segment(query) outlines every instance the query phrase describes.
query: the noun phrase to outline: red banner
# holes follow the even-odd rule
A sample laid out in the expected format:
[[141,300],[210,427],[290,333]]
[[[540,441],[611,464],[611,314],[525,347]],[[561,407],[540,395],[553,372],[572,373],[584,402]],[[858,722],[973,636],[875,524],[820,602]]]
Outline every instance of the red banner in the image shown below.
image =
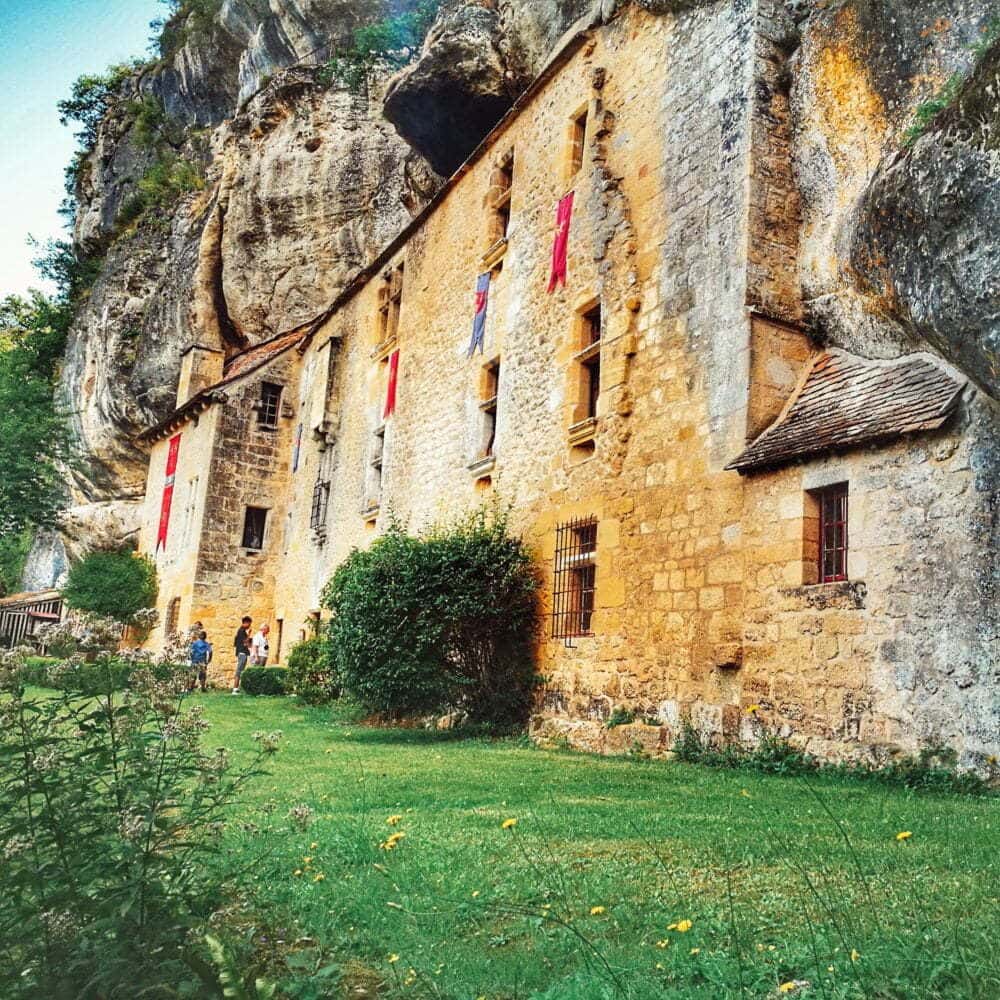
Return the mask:
[[570,192],[560,200],[557,212],[557,227],[553,250],[551,273],[548,288],[549,293],[553,292],[559,283],[565,285],[567,274],[567,264],[568,244],[574,199],[574,192]]
[[179,434],[170,440],[168,453],[164,486],[161,505],[161,512],[156,547],[157,553],[162,545],[165,549],[166,544],[176,472],[181,435]]
[[398,349],[391,354],[389,361],[389,374],[386,401],[384,413],[384,418],[388,418],[394,413],[396,404],[396,395],[398,375],[399,351]]

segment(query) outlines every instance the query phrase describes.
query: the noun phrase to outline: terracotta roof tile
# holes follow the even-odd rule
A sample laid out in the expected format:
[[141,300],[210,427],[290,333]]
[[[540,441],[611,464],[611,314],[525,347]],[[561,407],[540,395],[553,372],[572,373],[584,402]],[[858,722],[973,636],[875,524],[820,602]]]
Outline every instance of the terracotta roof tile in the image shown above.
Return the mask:
[[779,418],[727,468],[745,472],[776,466],[829,451],[840,451],[863,444],[891,440],[906,434],[940,428],[954,412],[966,383],[951,376],[925,356],[915,355],[893,362],[870,361],[839,350],[829,350],[816,358],[806,377]]

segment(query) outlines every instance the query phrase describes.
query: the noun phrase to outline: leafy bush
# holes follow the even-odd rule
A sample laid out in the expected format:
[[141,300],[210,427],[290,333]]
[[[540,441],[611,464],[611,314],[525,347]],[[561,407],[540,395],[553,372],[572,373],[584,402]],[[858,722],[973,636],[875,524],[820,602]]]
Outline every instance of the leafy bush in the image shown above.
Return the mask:
[[436,529],[423,538],[410,537],[394,526],[367,551],[356,551],[340,566],[324,593],[324,604],[333,611],[329,632],[338,674],[345,691],[372,711],[397,715],[462,710],[473,721],[509,726],[526,719],[536,682],[532,655],[538,622],[538,580],[524,542],[509,533],[506,513],[481,510],[452,527]]
[[285,668],[273,667],[248,667],[243,672],[241,682],[241,689],[247,694],[253,696],[280,696],[286,693],[288,672]]
[[141,65],[138,61],[111,66],[104,74],[83,74],[72,85],[71,96],[57,103],[61,124],[78,123],[82,128],[74,135],[83,147],[92,147],[96,141],[98,126],[115,98],[119,96],[124,82]]
[[171,208],[184,194],[203,189],[205,182],[199,167],[170,150],[160,154],[138,182],[138,190],[123,200],[116,221],[119,227],[123,227],[154,212],[159,217],[167,217]]
[[288,690],[305,703],[313,705],[325,704],[339,697],[340,690],[333,667],[332,652],[328,638],[318,636],[299,643],[292,649],[288,657]]
[[6,652],[0,655],[0,851],[4,859],[0,912],[0,975],[6,1000],[35,998],[196,996],[189,953],[195,950],[193,930],[207,931],[209,917],[225,901],[220,878],[206,862],[219,850],[220,834],[231,805],[246,782],[259,773],[263,755],[276,749],[277,734],[258,734],[259,752],[240,770],[231,769],[226,750],[205,751],[200,744],[206,725],[198,709],[184,706],[187,670],[174,669],[164,681],[137,662],[131,690],[123,695],[112,681],[81,699],[77,690],[37,698],[26,695],[20,681],[21,662]]
[[151,561],[126,550],[116,551],[92,552],[71,567],[63,593],[67,605],[72,609],[111,618],[126,624],[132,624],[141,610],[149,608],[156,604],[157,588],[155,567]]
[[380,20],[355,30],[351,45],[338,53],[321,69],[318,79],[324,84],[336,83],[354,92],[361,89],[377,66],[382,65],[390,69],[398,69],[410,63],[418,52],[440,9],[441,0],[420,0],[413,10]]

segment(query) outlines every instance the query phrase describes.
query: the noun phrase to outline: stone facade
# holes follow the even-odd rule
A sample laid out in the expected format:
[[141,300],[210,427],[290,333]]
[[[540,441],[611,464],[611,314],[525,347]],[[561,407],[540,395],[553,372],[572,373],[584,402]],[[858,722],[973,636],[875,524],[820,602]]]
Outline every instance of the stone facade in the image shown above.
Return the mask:
[[[743,476],[725,467],[777,417],[796,389],[817,346],[800,326],[804,312],[796,276],[800,219],[789,150],[788,97],[781,81],[785,24],[769,1],[731,0],[660,15],[629,4],[605,26],[571,33],[541,77],[429,206],[283,354],[216,390],[204,390],[197,419],[182,407],[173,419],[184,425],[177,486],[200,476],[191,529],[158,554],[162,603],[181,596],[179,625],[202,620],[219,646],[218,676],[231,669],[230,635],[244,612],[280,631],[282,656],[319,617],[322,586],[353,548],[369,544],[392,518],[414,532],[494,497],[510,505],[544,572],[545,611],[552,611],[560,527],[575,518],[596,519],[594,608],[585,634],[541,641],[538,667],[546,679],[536,731],[585,745],[611,747],[603,723],[618,706],[658,720],[635,737],[652,749],[669,746],[685,717],[712,738],[755,738],[745,709],[758,704],[758,720],[831,757],[947,740],[973,765],[1000,748],[996,614],[988,579],[993,472],[975,459],[999,423],[994,407],[969,390],[958,418],[935,433]],[[817,585],[809,491],[845,480],[850,486],[850,558],[845,582]],[[575,191],[566,286],[547,292],[557,202]],[[152,455],[142,548],[154,553],[169,431],[163,428]],[[484,352],[468,356],[476,277],[493,271]],[[285,386],[279,427],[262,439],[251,414],[265,380]],[[246,506],[267,507],[270,530],[262,551],[249,554],[238,545]],[[593,413],[587,387],[599,357],[599,393]],[[508,226],[500,209],[513,162]],[[396,370],[395,407],[385,405]]]

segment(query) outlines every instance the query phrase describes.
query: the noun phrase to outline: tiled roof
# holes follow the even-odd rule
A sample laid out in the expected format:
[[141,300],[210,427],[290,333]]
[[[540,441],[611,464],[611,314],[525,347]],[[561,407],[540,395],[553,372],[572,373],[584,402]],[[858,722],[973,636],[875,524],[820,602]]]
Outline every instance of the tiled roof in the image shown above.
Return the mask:
[[826,452],[840,451],[860,445],[891,440],[906,434],[940,428],[954,412],[965,384],[949,374],[925,356],[916,355],[892,362],[869,361],[839,350],[829,350],[816,358],[803,382],[775,423],[757,439],[727,468],[745,472],[772,467]]
[[299,345],[311,335],[311,329],[300,329],[280,335],[245,350],[229,359],[225,365],[222,379],[197,393],[162,421],[140,433],[136,439],[142,441],[154,441],[170,433],[190,417],[194,416],[208,408],[212,403],[225,401],[225,394],[220,391],[228,385],[260,368],[291,348]]
[[31,605],[60,599],[60,592],[56,590],[49,591],[16,593],[0,598],[0,607],[5,607],[13,605],[26,604]]

